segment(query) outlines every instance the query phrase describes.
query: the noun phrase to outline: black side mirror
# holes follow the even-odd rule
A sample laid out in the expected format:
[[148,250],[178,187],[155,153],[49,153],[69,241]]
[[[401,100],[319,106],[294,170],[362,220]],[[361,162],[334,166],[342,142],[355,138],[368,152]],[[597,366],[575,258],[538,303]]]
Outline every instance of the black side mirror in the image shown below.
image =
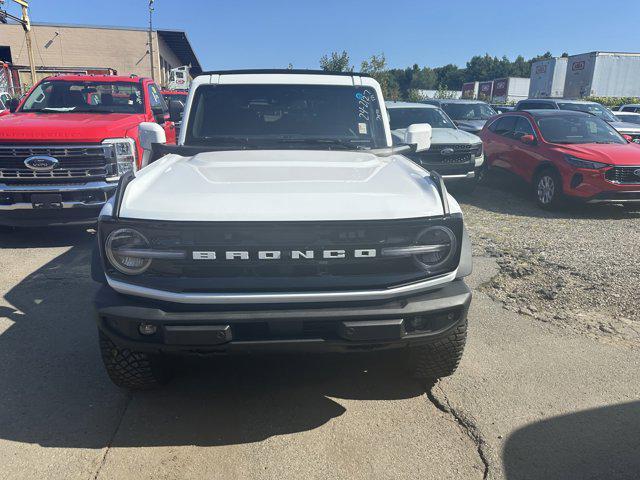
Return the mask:
[[181,101],[171,100],[169,103],[169,117],[172,122],[177,123],[182,121],[183,114],[185,106]]
[[20,102],[19,99],[15,98],[11,98],[8,103],[8,107],[11,113],[14,113],[17,109],[19,105]]

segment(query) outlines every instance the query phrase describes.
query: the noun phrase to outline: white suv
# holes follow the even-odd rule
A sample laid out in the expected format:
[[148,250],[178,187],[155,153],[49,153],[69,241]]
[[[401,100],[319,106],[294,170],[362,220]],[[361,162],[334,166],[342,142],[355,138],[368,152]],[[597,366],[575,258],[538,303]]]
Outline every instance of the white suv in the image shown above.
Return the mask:
[[478,136],[460,129],[455,124],[444,111],[433,105],[417,103],[397,102],[386,101],[386,105],[390,118],[390,128],[395,142],[402,143],[408,126],[415,123],[428,123],[432,128],[431,145],[429,149],[421,152],[405,154],[427,170],[436,171],[447,181],[462,187],[466,192],[474,189],[484,169],[484,160],[482,140]]
[[428,381],[454,373],[464,349],[471,293],[462,279],[472,271],[470,244],[458,204],[447,192],[442,178],[407,159],[401,152],[428,149],[431,128],[424,124],[407,126],[404,146],[394,147],[380,85],[366,75],[287,70],[210,72],[195,78],[188,98],[179,146],[161,145],[165,133],[154,124],[142,124],[140,134],[148,166],[122,178],[117,193],[99,216],[97,248],[92,263],[93,278],[103,284],[95,299],[102,356],[109,376],[119,386],[148,389],[166,379],[168,352],[185,354],[272,351],[367,351],[394,348],[402,350],[413,374]]

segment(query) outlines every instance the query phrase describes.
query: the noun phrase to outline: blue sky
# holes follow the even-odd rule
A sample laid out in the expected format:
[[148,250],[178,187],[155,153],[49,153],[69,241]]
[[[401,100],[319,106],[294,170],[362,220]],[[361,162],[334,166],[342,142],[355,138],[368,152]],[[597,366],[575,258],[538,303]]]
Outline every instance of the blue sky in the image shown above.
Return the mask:
[[[572,54],[595,50],[614,51],[640,51],[638,24],[640,2],[633,0],[587,0],[485,1],[379,0],[356,1],[344,0],[209,0],[184,1],[156,0],[154,22],[156,27],[186,30],[204,69],[248,68],[285,68],[290,62],[297,68],[316,68],[321,55],[334,51],[348,50],[354,65],[358,68],[361,60],[375,53],[384,52],[391,67],[403,67],[415,64],[433,66],[454,63],[462,66],[473,55],[486,53],[513,58],[519,54],[530,57],[548,50],[558,56],[564,51]],[[147,0],[107,0],[92,2],[84,0],[31,0],[32,21],[39,22],[95,24],[145,27],[147,23]]]

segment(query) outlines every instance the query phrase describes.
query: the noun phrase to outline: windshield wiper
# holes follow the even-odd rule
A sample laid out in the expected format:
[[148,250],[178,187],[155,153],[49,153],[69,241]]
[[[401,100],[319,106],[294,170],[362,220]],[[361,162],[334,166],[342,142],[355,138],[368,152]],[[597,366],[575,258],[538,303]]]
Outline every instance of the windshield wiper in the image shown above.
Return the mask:
[[[282,138],[278,139],[278,143],[289,143],[302,144],[317,145],[340,146],[346,149],[355,149],[359,150],[366,149],[364,146],[356,144],[357,140],[349,140],[330,138]],[[362,140],[365,141],[369,140]]]
[[115,112],[107,110],[95,109],[82,109],[78,110],[75,110],[71,112],[74,113],[101,113],[108,114],[115,113]]
[[243,143],[241,144],[249,143],[249,139],[246,137],[236,137],[228,136],[226,137],[221,135],[221,136],[202,137],[197,140],[201,140],[199,141],[206,140],[207,142],[218,143]]

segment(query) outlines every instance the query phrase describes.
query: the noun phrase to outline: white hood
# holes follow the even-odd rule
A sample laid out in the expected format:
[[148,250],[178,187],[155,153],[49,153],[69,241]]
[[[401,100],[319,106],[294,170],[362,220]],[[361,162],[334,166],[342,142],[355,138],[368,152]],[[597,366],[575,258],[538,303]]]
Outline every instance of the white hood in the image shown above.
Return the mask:
[[[460,129],[450,128],[433,128],[432,130],[431,145],[448,144],[474,144],[481,143],[481,140],[478,136]],[[397,129],[392,131],[393,136],[402,142],[404,139],[406,129]]]
[[[173,221],[329,221],[415,218],[442,215],[442,206],[439,195],[428,173],[401,155],[382,157],[364,152],[254,150],[209,152],[190,157],[168,155],[138,172],[126,189],[120,211],[122,218],[151,219]],[[451,212],[460,212],[457,202],[449,197]]]

